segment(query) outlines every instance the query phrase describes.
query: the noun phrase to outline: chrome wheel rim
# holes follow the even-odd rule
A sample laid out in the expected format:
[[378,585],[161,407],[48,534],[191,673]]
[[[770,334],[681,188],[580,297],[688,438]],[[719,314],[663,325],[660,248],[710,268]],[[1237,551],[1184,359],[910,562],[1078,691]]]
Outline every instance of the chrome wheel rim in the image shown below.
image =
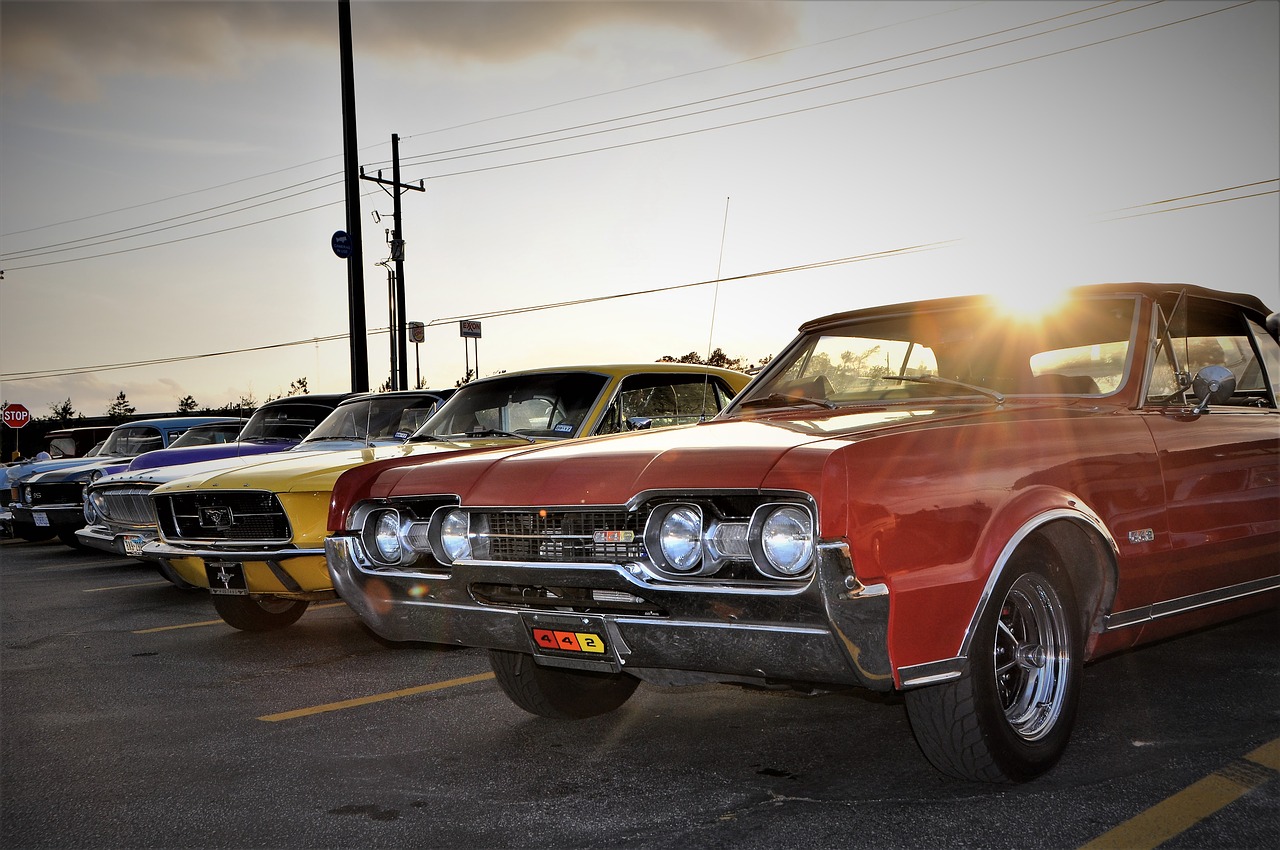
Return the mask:
[[996,625],[993,655],[996,690],[1006,719],[1014,733],[1025,741],[1038,741],[1053,730],[1067,700],[1072,654],[1069,626],[1061,600],[1048,581],[1034,574],[1024,574],[1014,582],[1002,603]]

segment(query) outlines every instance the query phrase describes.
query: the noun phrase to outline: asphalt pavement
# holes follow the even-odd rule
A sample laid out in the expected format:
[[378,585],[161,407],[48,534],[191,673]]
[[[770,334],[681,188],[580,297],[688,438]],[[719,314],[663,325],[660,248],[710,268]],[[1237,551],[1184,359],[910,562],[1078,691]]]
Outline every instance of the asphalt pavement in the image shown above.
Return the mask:
[[1275,610],[1098,662],[1086,668],[1081,712],[1071,746],[1055,771],[1030,784],[1000,787],[956,782],[936,773],[915,746],[900,698],[860,693],[803,695],[717,686],[664,688],[642,685],[629,703],[610,715],[570,723],[534,718],[509,703],[492,679],[484,652],[422,644],[390,648],[375,640],[341,602],[315,606],[293,627],[266,634],[241,633],[219,621],[205,593],[181,593],[140,562],[46,543],[1,540],[0,545],[0,847],[18,848],[681,848],[1081,848],[1086,847],[1271,848],[1280,836],[1280,614]]

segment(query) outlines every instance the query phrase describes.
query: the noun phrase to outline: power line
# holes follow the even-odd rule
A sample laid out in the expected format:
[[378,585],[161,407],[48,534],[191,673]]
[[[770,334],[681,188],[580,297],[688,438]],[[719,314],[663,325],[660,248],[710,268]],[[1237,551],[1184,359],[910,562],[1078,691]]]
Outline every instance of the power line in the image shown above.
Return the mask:
[[[1103,16],[1007,41],[899,67],[876,72],[739,102],[577,135],[548,139],[535,143],[518,145],[514,143],[645,117],[771,90],[871,67],[1040,25],[1115,4],[1119,0],[1110,0],[1099,5],[1013,27],[863,63],[757,87],[645,111],[499,140],[432,152],[404,159],[406,163],[432,164],[472,156],[480,156],[570,140],[696,116],[808,92],[836,85],[863,80],[874,76],[995,48],[1030,38],[1039,37],[1161,3],[1165,0],[1153,0],[1141,6],[1131,7]],[[475,149],[509,144],[499,150],[479,151]]]
[[[622,130],[632,129],[639,127],[683,117],[689,117],[714,111],[746,105],[753,103],[771,99],[799,94],[819,88],[857,80],[876,75],[885,73],[889,73],[895,70],[903,70],[920,65],[955,57],[969,52],[973,52],[990,49],[1023,39],[1014,39],[1010,41],[978,48],[944,57],[939,57],[923,62],[878,72],[849,79],[826,83],[821,85],[789,92],[777,94],[749,101],[744,101],[740,103],[687,113],[680,116],[669,116],[666,118],[643,122],[621,127],[616,127],[605,130],[596,131],[591,133],[586,133],[575,136],[562,136],[557,139],[545,140],[545,141],[523,145],[510,146],[506,148],[495,150],[477,152],[456,157],[442,157],[432,160],[429,159],[418,164],[431,164],[465,157],[506,152],[531,146],[534,144],[544,144],[563,141],[568,141],[593,135],[599,135],[600,133],[615,132]],[[730,97],[737,97],[742,95],[787,85],[794,85],[795,83],[830,75],[868,66],[901,59],[920,54],[942,49],[960,44],[982,39],[989,38],[1033,26],[1037,26],[1074,15],[1083,13],[1114,4],[1118,0],[1109,0],[1109,2],[1099,4],[1082,10],[1078,10],[1065,14],[1043,19],[1027,24],[988,33],[971,38],[923,49],[902,54],[862,65],[825,72],[821,74],[807,76],[759,88],[708,99],[701,101],[696,101],[688,103],[653,111],[654,112],[662,112],[674,109],[686,108],[687,106],[724,99]],[[497,168],[504,168],[536,163],[543,162],[553,159],[558,159],[570,156],[576,156],[588,153],[601,152],[639,144],[670,139],[694,133],[709,132],[713,130],[736,126],[741,123],[752,123],[752,121],[764,120],[776,117],[784,117],[796,114],[800,112],[809,111],[808,109],[790,111],[742,122],[735,122],[728,124],[704,128],[683,133],[630,142],[618,145],[606,146],[557,156],[540,158],[518,162],[509,163],[490,167],[450,173],[451,174],[437,175],[429,179],[438,179],[442,177],[456,176],[490,170]],[[186,218],[237,204],[241,204],[248,200],[251,200],[281,191],[287,191],[287,189],[320,179],[324,179],[334,175],[330,174],[292,186],[240,200],[175,217],[157,222],[153,222],[147,225],[141,225],[121,231],[116,231],[106,234],[101,234],[100,237],[87,237],[83,239],[72,241],[83,243],[75,247],[79,248],[85,248],[120,240],[116,239],[100,238],[111,236],[131,230],[139,230],[144,227],[149,227],[182,218]],[[8,270],[15,271],[41,267],[66,262],[75,262],[87,259],[95,259],[107,256],[112,256],[121,252],[108,252],[105,253],[76,258],[70,258],[53,263],[33,264],[22,266],[10,266]],[[184,226],[199,223],[231,213],[226,212],[217,215],[207,216],[206,218],[189,221],[179,225],[171,225],[168,227],[154,227],[153,230],[135,233],[131,236],[120,238],[136,238],[180,226]],[[605,123],[611,123],[622,120],[627,120],[630,116],[616,118],[580,125],[534,134],[533,137],[542,136],[553,134],[562,134],[566,132],[584,127],[594,126]],[[51,252],[43,249],[33,248],[11,253],[3,258],[8,261],[27,259],[37,256],[43,256]],[[1153,2],[1129,9],[1074,24],[1068,26],[1077,26],[1083,23],[1091,23],[1098,20],[1142,8],[1162,2],[1164,0],[1153,0]],[[171,244],[176,241],[187,241],[185,240],[171,240],[140,246],[136,246],[126,251],[139,250]],[[215,235],[226,232],[233,229],[241,229],[238,227],[234,228],[227,228],[211,231],[201,234],[196,234],[188,238],[199,238],[209,235]],[[865,34],[874,30],[861,31],[862,32],[840,37],[836,39],[832,39],[825,42],[818,42],[813,45],[808,45],[804,47],[814,46],[845,38],[853,37],[855,35]],[[506,144],[511,140],[500,140],[470,147],[491,147],[495,145]],[[415,157],[408,158],[409,163],[415,160],[421,160],[425,157],[439,156],[439,153],[447,153],[450,151],[444,151],[431,154],[426,154]],[[277,220],[286,216],[281,215],[258,220],[249,224],[259,224]],[[1058,31],[1068,27],[1061,27],[1044,33],[1033,34],[1022,38],[1029,38],[1047,34]],[[319,207],[312,207],[306,209],[295,211],[292,215],[300,214],[311,211]],[[836,104],[828,104],[810,108],[820,108],[827,105],[837,105],[840,103],[846,103],[851,101],[841,101]],[[755,57],[755,59],[742,61],[754,61],[759,58],[765,58],[773,54],[766,54],[762,57]],[[256,204],[242,209],[251,209],[264,204]],[[231,183],[222,184],[223,186],[242,181],[231,181]],[[879,94],[891,93],[893,92],[882,92],[872,96],[879,96]],[[44,246],[47,248],[59,247],[56,245],[52,246]],[[467,150],[470,148],[462,148],[454,150]],[[651,114],[653,113],[639,113],[639,115]],[[184,195],[172,196],[175,197],[183,197]],[[318,162],[323,160],[315,160],[311,162]],[[924,18],[912,19],[914,20],[921,20]],[[61,244],[73,244],[71,243],[58,243]],[[194,192],[184,194],[196,194]],[[284,200],[287,198],[280,198],[279,200]],[[854,98],[853,100],[862,99],[860,98]],[[95,239],[99,241],[88,241]],[[297,195],[291,195],[290,197],[294,197]]]
[[[697,287],[717,283],[733,282],[870,260],[894,257],[948,246],[951,242],[938,242],[926,245],[912,246],[740,275],[716,281],[701,281],[563,302],[506,309],[483,314],[434,320],[428,324],[433,326],[463,318],[487,318],[525,313]],[[0,380],[10,382],[72,376],[81,374],[184,362],[223,356],[344,340],[349,339],[349,334],[342,333],[291,341],[191,355],[178,355],[169,357],[120,363],[0,374]],[[388,327],[369,330],[369,335],[378,335],[390,332]]]
[[[939,84],[1057,56],[1159,30],[1251,4],[1256,0],[1245,0],[1239,3],[1214,9],[1184,18],[1087,43],[970,71],[867,94],[780,112],[689,130],[577,151],[438,174],[425,179],[439,179],[546,162],[662,141],[786,117]],[[166,245],[253,226],[312,211],[334,204],[325,204],[258,220],[241,225],[147,245],[87,256],[7,268],[9,272],[109,256]],[[904,70],[939,61],[981,51],[1046,34],[1040,33],[1021,37],[997,44],[977,48],[877,72],[852,79],[859,79]],[[853,80],[844,80],[787,93],[778,94],[727,106],[722,106],[674,117],[687,117],[795,94]],[[669,117],[661,119],[561,138],[548,141],[568,141],[602,133],[634,128],[673,119]],[[418,164],[430,164],[473,156],[505,152],[533,145],[521,145],[504,149],[487,151],[426,161]],[[1057,28],[1048,32],[1054,32],[1122,14],[1133,9],[1126,10]],[[1016,27],[983,36],[989,37],[1025,27]],[[1136,8],[1140,9],[1164,1],[1155,0]],[[1035,23],[1043,23],[1067,16],[1061,15]],[[924,50],[901,55],[908,56],[928,51]],[[1101,6],[1094,6],[1082,11],[1090,11]],[[944,45],[927,50],[942,49]]]
[[[528,108],[402,137],[406,139],[465,128],[599,98],[725,69],[876,32],[983,5],[990,0],[980,0],[960,7],[940,11],[804,45],[799,45],[733,62],[660,78],[615,89]],[[1,239],[45,229],[76,223],[184,198],[283,173],[323,162],[341,159],[340,153],[299,164],[258,174],[127,206],[46,224],[31,228],[0,234]],[[383,143],[374,143],[361,149],[366,151],[381,147]],[[219,207],[213,207],[190,213],[194,215]],[[332,172],[324,177],[342,174],[342,172]]]

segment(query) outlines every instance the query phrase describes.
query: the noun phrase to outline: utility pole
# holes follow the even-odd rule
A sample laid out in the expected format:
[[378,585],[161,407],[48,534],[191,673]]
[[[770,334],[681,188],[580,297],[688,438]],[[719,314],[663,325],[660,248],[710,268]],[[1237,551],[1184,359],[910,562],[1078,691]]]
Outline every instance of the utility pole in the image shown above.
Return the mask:
[[391,181],[384,180],[380,169],[375,177],[370,177],[361,170],[360,179],[369,180],[382,186],[393,198],[393,228],[391,232],[391,258],[395,263],[395,290],[394,305],[395,325],[391,328],[392,348],[397,360],[391,376],[393,389],[408,389],[407,352],[407,328],[405,320],[405,290],[403,266],[404,256],[404,244],[401,211],[401,194],[406,190],[425,191],[424,181],[420,180],[417,186],[400,183],[399,136],[393,133],[391,137],[393,170]]
[[349,333],[350,349],[351,385],[353,392],[364,392],[369,390],[366,317],[365,310],[362,240],[358,169],[358,149],[356,123],[353,59],[351,29],[350,0],[338,0],[342,89],[343,137],[346,206],[346,229],[351,245],[351,252],[348,258]]

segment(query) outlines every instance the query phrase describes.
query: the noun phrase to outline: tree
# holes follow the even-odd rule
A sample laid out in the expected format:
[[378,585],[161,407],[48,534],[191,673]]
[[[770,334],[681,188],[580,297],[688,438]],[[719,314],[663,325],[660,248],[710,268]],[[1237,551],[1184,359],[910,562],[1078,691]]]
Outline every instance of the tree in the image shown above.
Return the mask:
[[716,347],[705,360],[698,352],[690,352],[677,358],[667,355],[660,358],[658,362],[670,362],[703,365],[745,371],[752,366],[745,358],[731,358],[723,352],[722,348]]
[[309,390],[307,384],[307,378],[304,376],[291,383],[289,389],[288,396],[309,394]]
[[106,415],[114,421],[123,421],[136,413],[136,407],[129,403],[124,391],[122,389],[118,394],[116,398],[107,409]]
[[177,411],[180,414],[188,414],[193,412],[198,409],[198,404],[190,394],[178,400]]
[[77,417],[77,413],[69,398],[60,403],[49,405],[51,419],[58,419],[64,426],[70,420]]
[[221,412],[239,414],[254,410],[259,405],[252,391],[248,393],[242,394],[238,400],[229,402],[222,407]]

